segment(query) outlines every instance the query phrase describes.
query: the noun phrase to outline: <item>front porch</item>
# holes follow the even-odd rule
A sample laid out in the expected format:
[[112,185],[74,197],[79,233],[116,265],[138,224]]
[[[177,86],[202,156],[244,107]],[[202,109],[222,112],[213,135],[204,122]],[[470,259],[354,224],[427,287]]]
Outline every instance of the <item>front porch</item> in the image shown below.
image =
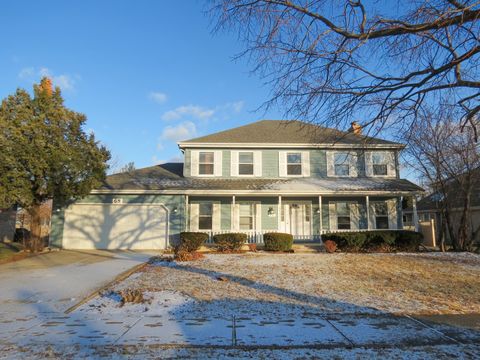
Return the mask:
[[[187,212],[185,230],[206,232],[210,235],[207,243],[212,243],[214,235],[223,233],[238,232],[247,234],[249,244],[263,244],[263,234],[270,232],[283,232],[292,234],[296,244],[320,244],[325,233],[354,231],[403,230],[402,213],[402,195],[394,194],[386,194],[381,196],[368,194],[356,196],[323,195],[313,196],[211,196],[207,197],[197,196],[186,196]],[[416,223],[418,225],[418,216],[414,216]]]

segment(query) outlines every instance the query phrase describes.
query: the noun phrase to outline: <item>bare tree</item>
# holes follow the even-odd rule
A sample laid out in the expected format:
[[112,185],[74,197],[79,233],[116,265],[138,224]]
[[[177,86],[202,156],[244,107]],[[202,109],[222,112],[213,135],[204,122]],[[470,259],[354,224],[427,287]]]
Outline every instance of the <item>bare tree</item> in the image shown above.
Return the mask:
[[425,111],[420,115],[422,126],[416,125],[410,137],[410,145],[406,150],[407,161],[425,183],[429,184],[437,201],[445,231],[449,234],[454,250],[470,250],[477,235],[480,231],[480,227],[476,229],[472,228],[471,218],[472,198],[480,185],[480,150],[478,145],[474,140],[474,135],[471,129],[462,130],[460,125],[456,122],[451,120],[451,112],[436,109],[434,113]]
[[210,13],[214,16],[215,30],[237,30],[240,39],[245,41],[246,50],[238,56],[247,55],[254,65],[254,71],[260,73],[273,90],[271,99],[265,103],[265,107],[283,105],[287,116],[296,117],[328,126],[346,128],[352,120],[359,120],[365,128],[376,133],[386,127],[407,132],[421,119],[418,115],[425,105],[442,104],[458,110],[458,121],[462,127],[471,127],[475,142],[478,136],[476,119],[480,110],[479,41],[479,28],[480,2],[467,0],[405,0],[401,1],[323,0],[215,0]]

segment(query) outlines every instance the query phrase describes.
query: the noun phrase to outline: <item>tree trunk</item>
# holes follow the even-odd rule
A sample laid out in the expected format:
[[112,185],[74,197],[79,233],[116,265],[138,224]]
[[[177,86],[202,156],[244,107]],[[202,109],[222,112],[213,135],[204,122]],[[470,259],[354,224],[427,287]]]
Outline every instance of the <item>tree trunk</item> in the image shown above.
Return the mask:
[[28,212],[30,216],[30,232],[29,251],[33,252],[43,251],[43,245],[41,235],[41,204],[34,204],[29,208]]

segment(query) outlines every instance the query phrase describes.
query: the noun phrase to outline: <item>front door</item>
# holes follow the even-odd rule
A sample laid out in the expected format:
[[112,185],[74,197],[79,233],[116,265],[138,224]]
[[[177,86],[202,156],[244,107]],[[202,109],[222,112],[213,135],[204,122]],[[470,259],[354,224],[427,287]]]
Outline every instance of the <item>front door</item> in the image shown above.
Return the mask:
[[311,240],[311,208],[310,204],[304,203],[289,203],[285,205],[285,227],[286,231],[293,235],[295,240]]

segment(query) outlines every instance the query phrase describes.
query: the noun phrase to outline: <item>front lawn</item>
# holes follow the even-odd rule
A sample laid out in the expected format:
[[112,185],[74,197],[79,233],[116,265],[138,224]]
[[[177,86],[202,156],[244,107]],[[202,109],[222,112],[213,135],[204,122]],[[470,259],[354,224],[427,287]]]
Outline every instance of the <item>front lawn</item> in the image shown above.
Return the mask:
[[244,254],[210,254],[201,260],[190,262],[154,262],[116,286],[116,290],[127,289],[139,289],[161,299],[175,294],[191,302],[188,315],[195,313],[216,316],[228,316],[241,313],[252,313],[276,316],[290,314],[295,315],[314,312],[329,313],[360,313],[431,314],[480,313],[480,256],[467,253],[371,254],[281,254],[248,253]]
[[0,242],[0,262],[4,262],[9,260],[14,257],[22,250],[22,246],[20,244],[16,243],[8,243]]

